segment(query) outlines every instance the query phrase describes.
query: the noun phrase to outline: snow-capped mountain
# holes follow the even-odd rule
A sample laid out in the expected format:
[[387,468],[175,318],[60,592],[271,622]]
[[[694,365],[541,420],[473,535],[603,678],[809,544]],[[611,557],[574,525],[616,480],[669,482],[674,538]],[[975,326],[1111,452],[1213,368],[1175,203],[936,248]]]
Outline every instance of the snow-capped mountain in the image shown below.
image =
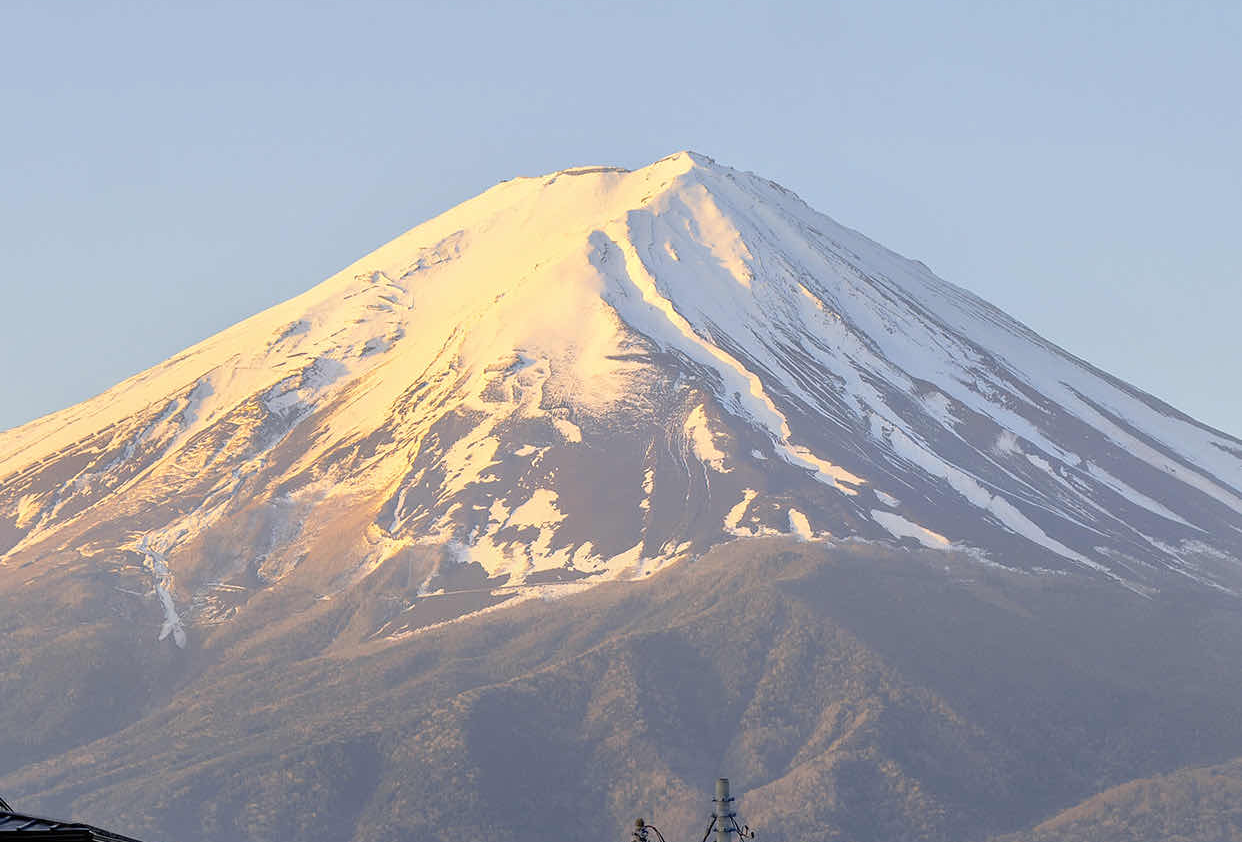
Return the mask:
[[[324,600],[334,598],[395,559],[422,577],[420,598],[381,617],[374,634],[390,637],[522,596],[570,593],[604,580],[638,578],[736,537],[789,533],[808,539],[910,541],[1035,574],[1082,571],[1143,593],[1186,586],[1242,594],[1242,444],[1057,348],[999,310],[810,208],[783,187],[687,151],[635,171],[596,166],[504,182],[390,242],[304,294],[249,319],[83,403],[0,435],[0,564],[31,563],[105,572],[114,587],[153,596],[162,614],[159,633],[184,645],[196,625],[228,622],[255,591],[293,580]],[[424,598],[455,596],[453,610],[419,607]]]

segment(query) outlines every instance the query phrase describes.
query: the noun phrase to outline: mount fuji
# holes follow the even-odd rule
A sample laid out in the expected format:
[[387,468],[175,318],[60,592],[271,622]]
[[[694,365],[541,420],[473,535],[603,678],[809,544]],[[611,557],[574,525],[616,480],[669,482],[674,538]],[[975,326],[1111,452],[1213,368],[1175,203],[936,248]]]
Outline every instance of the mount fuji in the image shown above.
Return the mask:
[[[45,723],[8,742],[0,782],[108,813],[102,787],[128,787],[118,804],[189,765],[134,759],[134,729],[174,730],[192,695],[233,680],[263,640],[265,667],[387,658],[532,617],[573,616],[630,594],[688,593],[695,576],[755,577],[778,546],[784,558],[877,558],[859,581],[907,562],[932,588],[982,580],[1032,592],[1097,594],[1102,615],[1189,602],[1235,617],[1242,594],[1242,444],[1048,342],[992,305],[811,209],[783,186],[684,151],[636,171],[592,166],[506,181],[389,242],[305,293],[250,318],[80,404],[0,434],[0,594],[9,606],[7,669],[26,689],[7,689],[11,710]],[[919,830],[901,823],[856,829],[863,837],[972,838],[1014,830],[1125,780],[1242,755],[1242,733],[1234,755],[1190,748],[1085,772],[1076,785],[1015,799],[1005,812]],[[259,839],[279,830],[152,806],[144,827],[204,839],[192,826]],[[452,687],[461,694],[578,650],[561,638],[548,647]],[[339,759],[363,780],[393,760],[393,748],[364,741]],[[29,677],[55,650],[76,666],[52,674],[82,691],[67,702]],[[361,813],[322,838],[380,838]],[[754,785],[774,787],[791,773],[756,761]],[[689,817],[680,782],[662,804]],[[191,774],[178,797],[206,798]],[[222,763],[204,744],[195,763]],[[737,745],[720,755],[746,765]]]

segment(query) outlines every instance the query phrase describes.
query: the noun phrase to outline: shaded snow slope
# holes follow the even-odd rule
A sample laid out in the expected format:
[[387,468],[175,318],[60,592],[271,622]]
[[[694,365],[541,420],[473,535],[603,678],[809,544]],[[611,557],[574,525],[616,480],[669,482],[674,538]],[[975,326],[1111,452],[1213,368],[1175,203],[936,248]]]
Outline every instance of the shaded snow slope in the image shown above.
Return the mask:
[[[395,239],[309,291],[228,329],[89,401],[0,435],[0,563],[63,556],[137,576],[151,546],[168,558],[156,585],[165,630],[181,640],[195,622],[223,621],[241,606],[226,588],[261,589],[292,576],[329,599],[400,556],[421,569],[426,599],[471,593],[470,611],[504,600],[568,593],[604,579],[641,576],[738,534],[909,541],[964,551],[998,564],[1033,571],[1076,569],[1108,576],[1142,592],[1181,582],[1242,592],[1242,445],[1060,350],[985,302],[812,210],[784,187],[681,152],[638,171],[586,167],[505,182]],[[417,628],[403,604],[376,631],[399,636]]]

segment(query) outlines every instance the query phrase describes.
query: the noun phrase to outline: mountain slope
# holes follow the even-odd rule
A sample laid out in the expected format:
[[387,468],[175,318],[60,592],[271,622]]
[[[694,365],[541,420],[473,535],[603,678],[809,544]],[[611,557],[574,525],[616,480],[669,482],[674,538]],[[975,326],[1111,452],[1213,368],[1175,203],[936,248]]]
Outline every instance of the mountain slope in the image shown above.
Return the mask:
[[[383,565],[383,592],[324,602],[279,587],[261,599],[297,620],[269,623],[262,612],[249,611],[170,662],[143,665],[153,689],[129,714],[133,724],[0,777],[0,789],[22,809],[80,816],[152,839],[335,839],[588,838],[622,835],[638,814],[655,822],[671,840],[701,833],[709,785],[719,773],[733,778],[745,819],[771,840],[966,840],[1019,830],[1122,781],[1242,754],[1242,612],[1225,596],[1191,610],[1078,575],[1039,577],[983,567],[963,554],[766,539],[739,540],[637,583],[615,582],[561,601],[537,601],[424,631],[398,642],[353,643],[353,621],[385,592],[418,587],[403,565]],[[10,740],[23,733],[13,705],[0,706]],[[62,734],[92,722],[86,706],[60,727]],[[123,652],[150,650],[147,639],[113,642]],[[70,665],[50,660],[41,669],[51,674]]]
[[1143,842],[1152,838],[1173,842],[1236,842],[1242,835],[1242,761],[1235,760],[1218,766],[1183,770],[1156,778],[1130,782],[1106,791],[1042,823],[1030,831],[1007,837],[997,842],[1058,842],[1085,839],[1108,839],[1120,842]]

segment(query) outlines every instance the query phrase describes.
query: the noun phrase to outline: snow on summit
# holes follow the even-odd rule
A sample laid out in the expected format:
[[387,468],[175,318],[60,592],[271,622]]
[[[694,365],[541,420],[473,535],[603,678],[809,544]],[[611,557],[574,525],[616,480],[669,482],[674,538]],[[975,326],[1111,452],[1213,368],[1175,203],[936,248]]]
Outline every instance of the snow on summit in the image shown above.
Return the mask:
[[[229,587],[261,589],[294,577],[328,599],[399,560],[419,577],[420,601],[459,591],[485,594],[470,611],[526,596],[565,593],[608,579],[640,577],[736,536],[769,534],[902,541],[1028,570],[1079,569],[1141,590],[1183,585],[1242,592],[1242,445],[1060,350],[985,302],[818,213],[779,185],[683,151],[635,171],[592,166],[506,181],[391,241],[300,296],[253,317],[79,405],[0,435],[0,562],[66,555],[135,576],[159,550],[158,600],[180,644],[196,623],[227,620]],[[384,623],[381,633],[397,637],[421,627],[413,603]]]

